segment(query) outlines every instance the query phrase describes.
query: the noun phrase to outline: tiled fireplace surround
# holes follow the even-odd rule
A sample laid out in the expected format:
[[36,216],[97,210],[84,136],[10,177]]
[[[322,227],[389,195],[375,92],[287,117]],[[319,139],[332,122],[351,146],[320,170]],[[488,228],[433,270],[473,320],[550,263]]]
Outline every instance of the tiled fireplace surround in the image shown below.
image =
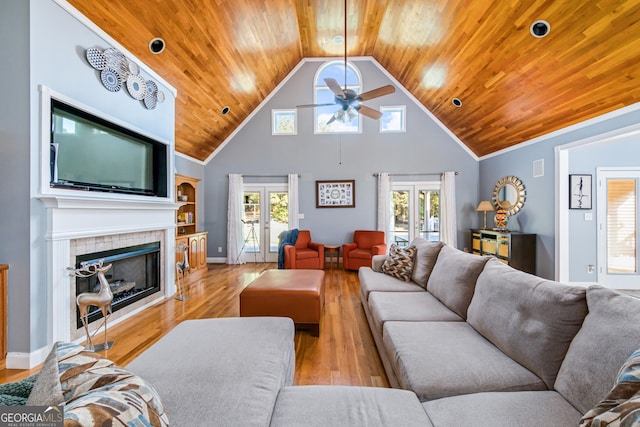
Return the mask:
[[[101,236],[83,238],[71,240],[70,256],[73,261],[78,256],[103,251],[124,248],[149,243],[160,242],[160,293],[155,293],[113,312],[108,319],[110,325],[124,316],[137,311],[162,297],[164,288],[164,273],[166,260],[165,239],[165,234],[163,230],[148,231]],[[72,279],[70,301],[70,326],[71,340],[86,337],[83,327],[76,328],[76,285]],[[99,319],[89,324],[92,332],[104,322]],[[97,339],[102,339],[101,334]]]
[[[161,242],[161,264],[160,273],[161,291],[141,300],[114,313],[109,319],[110,326],[134,315],[142,309],[175,293],[175,275],[173,262],[175,249],[175,227],[174,218],[176,205],[169,200],[140,198],[126,199],[109,194],[98,197],[56,196],[41,198],[47,209],[47,249],[48,281],[51,285],[49,296],[48,333],[51,338],[51,343],[58,341],[80,341],[84,339],[84,330],[76,328],[75,315],[75,279],[68,274],[67,267],[75,266],[75,257],[82,254],[131,246],[144,243]],[[93,329],[102,324],[102,320],[92,323]],[[100,341],[101,335],[96,338]]]

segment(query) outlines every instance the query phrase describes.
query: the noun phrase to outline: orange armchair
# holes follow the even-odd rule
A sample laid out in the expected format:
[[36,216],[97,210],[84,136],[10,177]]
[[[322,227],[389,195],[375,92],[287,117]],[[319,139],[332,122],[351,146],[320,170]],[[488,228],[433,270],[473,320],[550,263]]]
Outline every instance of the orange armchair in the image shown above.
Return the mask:
[[354,243],[343,244],[342,248],[343,252],[343,268],[347,270],[357,270],[363,266],[371,267],[373,255],[381,255],[386,254],[387,246],[385,242],[385,235],[384,231],[355,230],[354,233]]
[[324,245],[319,243],[311,242],[310,230],[300,230],[296,241],[295,245],[284,245],[284,269],[324,269],[325,256],[324,251]]

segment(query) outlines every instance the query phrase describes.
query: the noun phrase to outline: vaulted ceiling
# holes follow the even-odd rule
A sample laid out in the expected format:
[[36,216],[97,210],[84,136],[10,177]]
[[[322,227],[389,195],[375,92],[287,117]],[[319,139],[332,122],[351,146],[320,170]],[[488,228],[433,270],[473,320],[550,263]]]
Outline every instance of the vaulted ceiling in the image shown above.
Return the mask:
[[[349,0],[347,15],[347,44],[349,56],[372,56],[479,157],[640,101],[640,0]],[[179,90],[176,105],[176,151],[204,161],[221,144],[304,57],[341,57],[344,47],[331,42],[333,36],[344,32],[344,2],[335,0],[67,0],[71,4]],[[535,38],[530,33],[530,25],[539,19],[549,22],[551,30],[545,38]],[[157,56],[147,47],[154,36],[166,40],[166,50]],[[463,102],[459,109],[451,103],[455,96]],[[222,106],[231,106],[230,114],[221,115]],[[313,100],[300,99],[302,104]]]

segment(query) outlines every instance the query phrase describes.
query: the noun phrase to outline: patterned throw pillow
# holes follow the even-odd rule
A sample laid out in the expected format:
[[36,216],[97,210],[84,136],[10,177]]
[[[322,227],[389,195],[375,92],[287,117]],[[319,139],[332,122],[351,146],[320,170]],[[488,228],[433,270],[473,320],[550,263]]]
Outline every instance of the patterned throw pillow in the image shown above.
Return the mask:
[[633,426],[640,426],[640,348],[629,357],[622,367],[619,373],[614,386],[605,398],[583,416],[578,427],[601,427],[608,426],[612,427]]
[[152,387],[139,377],[129,374],[129,377],[108,385],[95,389],[90,392],[80,396],[65,405],[64,412],[64,427],[101,426],[121,427],[140,426],[169,427],[169,422],[167,416],[156,392]]
[[389,254],[381,267],[382,272],[404,281],[410,281],[412,276],[413,269],[416,252],[417,250],[415,246],[410,246],[405,248],[401,248],[393,244],[390,248]]
[[163,405],[154,388],[139,377],[118,366],[113,362],[76,344],[64,343],[56,343],[52,352],[57,363],[60,390],[64,399],[64,426],[106,425],[113,426],[153,426],[164,427],[170,425]]

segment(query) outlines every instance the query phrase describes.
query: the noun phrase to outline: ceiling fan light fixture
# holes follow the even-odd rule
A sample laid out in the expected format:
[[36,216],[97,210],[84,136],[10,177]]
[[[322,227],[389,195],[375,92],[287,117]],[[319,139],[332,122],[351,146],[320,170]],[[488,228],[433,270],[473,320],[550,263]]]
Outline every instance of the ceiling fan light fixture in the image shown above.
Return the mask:
[[333,44],[338,45],[342,45],[344,42],[344,36],[340,34],[336,34],[331,39]]
[[546,36],[550,31],[550,24],[546,21],[542,20],[538,20],[533,22],[530,28],[531,35],[537,38],[542,38]]

